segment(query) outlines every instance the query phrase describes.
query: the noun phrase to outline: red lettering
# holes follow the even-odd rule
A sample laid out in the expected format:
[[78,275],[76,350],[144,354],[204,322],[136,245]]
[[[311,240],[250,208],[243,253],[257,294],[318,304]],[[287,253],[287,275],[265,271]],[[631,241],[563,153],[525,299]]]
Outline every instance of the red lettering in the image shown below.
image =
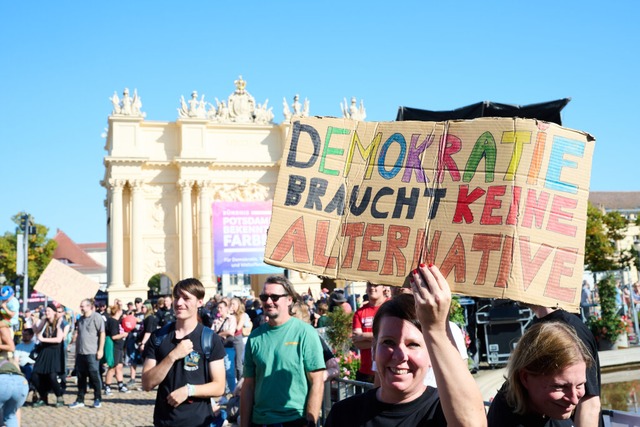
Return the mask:
[[416,247],[414,251],[414,256],[412,266],[416,266],[422,262],[429,264],[434,264],[437,255],[439,242],[441,234],[441,231],[438,230],[434,231],[431,242],[423,257],[423,250],[425,247],[426,242],[425,231],[424,229],[419,229],[416,242]]
[[384,234],[384,225],[380,224],[368,224],[366,227],[362,244],[362,250],[360,260],[358,267],[358,271],[377,271],[378,267],[379,261],[375,260],[370,260],[368,257],[370,252],[378,252],[381,248],[381,242],[373,239],[374,237],[383,236]]
[[571,222],[573,218],[573,214],[565,211],[562,209],[573,209],[577,208],[578,200],[569,198],[559,195],[555,195],[552,200],[550,215],[547,224],[547,230],[572,237],[575,237],[577,229],[575,225],[561,223],[562,220],[569,222]]
[[475,189],[468,195],[469,185],[461,185],[459,188],[459,193],[453,220],[453,223],[461,223],[464,219],[466,223],[473,223],[474,218],[469,206],[485,194],[485,190],[479,187]]
[[407,270],[406,259],[401,249],[407,246],[411,230],[410,227],[394,225],[390,225],[387,231],[387,238],[386,249],[382,269],[380,273],[382,275],[393,275],[394,260],[397,267],[398,276],[400,276]]
[[298,263],[308,263],[310,262],[306,241],[306,236],[303,217],[301,216],[289,227],[275,247],[270,258],[276,261],[282,261],[287,254],[293,249],[293,262]]
[[474,285],[484,285],[486,281],[486,277],[490,258],[490,252],[500,250],[502,241],[502,235],[486,234],[475,234],[473,237],[471,251],[481,251],[482,253],[478,270]]
[[546,260],[553,249],[550,245],[544,244],[540,244],[538,250],[532,259],[531,256],[531,244],[528,237],[520,237],[519,241],[519,245],[521,256],[521,268],[523,279],[523,289],[526,291],[530,285],[543,264]]
[[454,154],[460,151],[462,147],[461,139],[453,135],[447,134],[446,137],[441,137],[439,152],[439,160],[436,173],[438,183],[442,183],[444,179],[444,170],[448,169],[453,181],[460,181],[460,173],[456,163],[452,156]]
[[494,287],[507,288],[507,282],[511,272],[511,268],[513,264],[513,245],[514,237],[506,235],[505,238],[504,245],[502,250],[501,257],[498,274]]
[[493,216],[492,214],[494,209],[500,209],[502,205],[502,201],[495,197],[503,196],[506,192],[506,186],[490,186],[486,195],[484,207],[480,223],[484,225],[502,225],[502,216]]
[[415,266],[422,262],[421,258],[422,252],[425,246],[426,241],[425,236],[425,229],[421,228],[417,230],[417,235],[414,247],[413,259],[411,266]]
[[316,226],[316,232],[314,248],[313,265],[331,269],[335,268],[337,261],[337,257],[327,257],[325,253],[327,245],[330,221],[317,221]]
[[466,281],[466,257],[464,243],[460,234],[457,234],[452,245],[444,259],[440,269],[444,277],[447,277],[452,270],[455,269],[454,279],[456,283],[462,283]]
[[507,225],[517,225],[517,219],[520,205],[521,193],[522,188],[514,185],[513,189],[513,193],[512,200],[506,222]]
[[356,238],[362,236],[364,232],[364,223],[363,222],[359,223],[351,223],[343,224],[342,231],[342,235],[347,237],[347,242],[345,254],[342,263],[342,268],[352,268],[355,250]]
[[561,287],[561,276],[572,277],[574,270],[573,266],[577,260],[578,248],[557,248],[552,264],[550,274],[544,292],[545,296],[561,301],[569,302],[573,302],[576,296],[576,288],[571,288]]
[[522,224],[523,227],[531,228],[534,219],[535,217],[535,222],[536,228],[541,229],[544,217],[544,212],[545,212],[549,197],[549,193],[541,192],[539,199],[536,195],[535,190],[531,189],[528,192]]

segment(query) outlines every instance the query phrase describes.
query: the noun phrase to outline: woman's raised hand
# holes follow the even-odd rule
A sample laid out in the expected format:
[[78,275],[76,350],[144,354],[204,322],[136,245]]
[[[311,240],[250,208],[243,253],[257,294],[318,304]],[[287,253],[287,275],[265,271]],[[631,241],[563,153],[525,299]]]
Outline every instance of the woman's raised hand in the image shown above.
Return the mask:
[[446,329],[447,325],[451,300],[451,291],[448,283],[437,267],[431,264],[428,266],[424,264],[420,264],[418,268],[412,271],[410,277],[410,281],[413,291],[415,297],[416,311],[418,318],[424,330],[433,329]]

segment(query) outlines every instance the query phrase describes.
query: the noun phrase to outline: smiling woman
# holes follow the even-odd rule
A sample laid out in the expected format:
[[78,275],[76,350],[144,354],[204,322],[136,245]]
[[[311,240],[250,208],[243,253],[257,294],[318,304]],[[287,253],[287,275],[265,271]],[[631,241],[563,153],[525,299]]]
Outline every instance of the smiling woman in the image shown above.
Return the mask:
[[531,425],[549,427],[574,426],[573,422],[570,418],[578,403],[585,393],[586,370],[593,362],[587,349],[570,326],[557,322],[536,323],[523,335],[509,360],[507,371],[507,380],[492,402],[488,415],[489,427],[509,427],[523,425]]
[[[436,267],[422,265],[412,272],[411,279],[414,294],[401,294],[381,305],[376,314],[373,323],[373,353],[380,382],[380,387],[336,403],[328,416],[325,427],[342,426],[362,426],[367,427],[393,425],[420,426],[444,426],[448,425],[485,426],[486,422],[480,392],[466,365],[447,335],[447,324],[451,296],[448,284]],[[438,383],[438,389],[424,386],[424,379],[431,366]]]

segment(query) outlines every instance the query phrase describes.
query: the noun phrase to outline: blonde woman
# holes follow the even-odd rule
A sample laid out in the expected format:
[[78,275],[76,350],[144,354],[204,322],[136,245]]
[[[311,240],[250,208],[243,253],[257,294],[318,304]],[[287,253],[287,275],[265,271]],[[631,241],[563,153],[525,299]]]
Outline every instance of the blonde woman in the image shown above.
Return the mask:
[[235,352],[235,372],[237,382],[242,378],[243,372],[243,365],[244,351],[246,339],[250,333],[252,328],[252,323],[248,315],[245,311],[245,306],[239,298],[235,297],[230,300],[230,315],[234,316],[236,320],[236,329],[234,333],[233,345]]
[[571,326],[560,322],[545,322],[535,324],[523,335],[509,358],[506,381],[492,402],[488,414],[488,427],[510,427],[518,425],[573,426],[574,422],[570,418],[585,392],[586,369],[592,365],[593,361],[588,351]]

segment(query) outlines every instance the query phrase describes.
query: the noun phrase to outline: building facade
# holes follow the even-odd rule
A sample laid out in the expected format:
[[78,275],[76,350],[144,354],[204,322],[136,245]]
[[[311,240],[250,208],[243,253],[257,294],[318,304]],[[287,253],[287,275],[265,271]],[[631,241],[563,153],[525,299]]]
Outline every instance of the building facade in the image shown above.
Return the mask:
[[[640,226],[638,226],[638,218],[640,214],[640,191],[616,192],[601,192],[595,191],[590,193],[589,200],[592,204],[604,213],[616,211],[620,213],[628,222],[628,226],[626,230],[625,237],[621,240],[615,242],[617,252],[620,253],[627,250],[636,251],[640,254]],[[630,268],[622,272],[622,279],[623,283],[628,284],[640,280],[640,274],[634,266],[630,266]]]
[[[300,102],[296,94],[291,105],[283,101],[284,123],[273,123],[274,115],[268,101],[258,104],[246,89],[246,83],[241,77],[234,82],[235,90],[227,99],[212,105],[194,91],[188,101],[182,97],[179,102],[178,117],[174,123],[145,120],[141,100],[135,90],[132,96],[126,88],[121,97],[114,93],[112,98],[113,110],[109,117],[104,159],[105,175],[102,184],[107,190],[106,200],[108,237],[107,248],[109,302],[117,298],[127,302],[136,297],[146,298],[150,278],[156,275],[173,284],[183,278],[195,277],[202,281],[210,298],[218,289],[217,274],[213,269],[214,261],[212,234],[212,203],[216,201],[267,201],[273,198],[282,151],[292,118],[309,115],[309,101]],[[293,272],[289,276],[300,291],[319,290],[320,278]],[[223,277],[223,293],[242,293],[244,274],[237,277]],[[345,116],[363,120],[366,114],[362,103],[358,108],[352,98],[351,105],[342,105]],[[251,289],[257,291],[265,278],[260,275],[250,275]]]

